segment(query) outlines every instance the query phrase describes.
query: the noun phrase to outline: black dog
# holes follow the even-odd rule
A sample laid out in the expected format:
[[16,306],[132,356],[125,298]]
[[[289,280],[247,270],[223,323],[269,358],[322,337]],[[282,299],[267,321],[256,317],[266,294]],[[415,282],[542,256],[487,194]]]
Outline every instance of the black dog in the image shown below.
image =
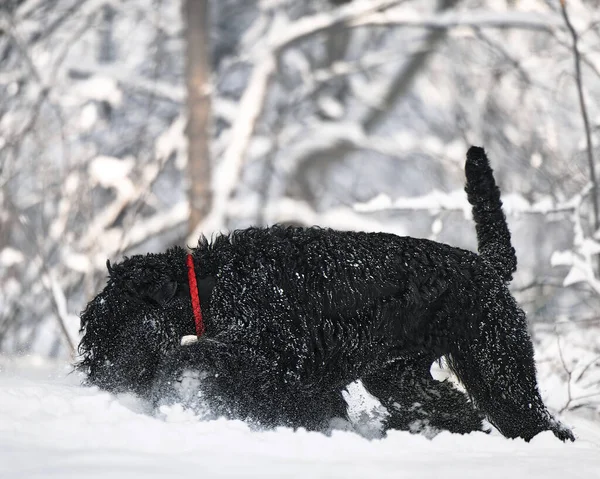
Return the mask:
[[[217,237],[210,243],[204,237],[190,254],[178,247],[164,253],[130,257],[109,268],[108,286],[82,312],[81,364],[91,383],[111,391],[130,391],[157,401],[172,394],[185,371],[201,371],[199,395],[215,414],[250,420],[267,427],[281,425],[319,429],[331,418],[347,414],[341,391],[357,378],[388,408],[387,427],[415,431],[431,428],[463,433],[482,429],[483,415],[506,436],[530,439],[541,431],[550,430],[561,440],[574,439],[572,433],[550,416],[538,392],[532,346],[524,315],[507,288],[517,264],[495,180],[483,149],[472,147],[467,154],[466,170],[468,198],[473,207],[479,245],[479,254],[427,240],[380,233],[344,232],[318,228],[252,228]],[[433,380],[429,366],[443,355],[466,389],[468,396],[444,382]],[[196,333],[200,335],[196,343],[180,345],[182,337]],[[199,290],[200,307],[194,305]]]

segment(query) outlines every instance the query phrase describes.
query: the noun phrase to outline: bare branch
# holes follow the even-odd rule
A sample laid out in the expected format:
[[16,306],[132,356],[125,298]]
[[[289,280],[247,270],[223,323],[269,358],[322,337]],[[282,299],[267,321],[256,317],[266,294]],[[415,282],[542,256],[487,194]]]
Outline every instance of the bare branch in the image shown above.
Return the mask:
[[[581,68],[581,57],[578,45],[578,35],[570,20],[566,6],[566,0],[561,0],[560,2],[563,18],[572,37],[573,45],[572,44],[575,67],[575,76],[579,100],[580,109],[585,131],[587,150],[587,156],[590,176],[590,180],[592,184],[592,189],[591,193],[592,197],[594,227],[595,233],[600,227],[600,208],[598,200],[598,188],[597,181],[591,136],[591,131],[583,89],[583,84]],[[600,255],[598,258],[597,270],[600,271]]]
[[68,331],[67,324],[69,320],[69,316],[67,309],[67,301],[64,292],[52,274],[45,265],[43,267],[46,272],[46,288],[51,292],[51,296],[56,318],[60,329],[64,338],[67,343],[71,357],[74,357],[75,351],[75,344]]
[[32,44],[40,42],[46,39],[59,29],[60,27],[88,2],[88,0],[74,0],[69,7],[63,10],[60,15],[55,18],[41,31],[37,32],[31,42]]
[[[74,343],[68,331],[67,322],[68,315],[66,298],[63,292],[58,285],[53,274],[50,270],[46,261],[43,255],[44,249],[41,239],[37,233],[25,220],[22,216],[17,216],[17,224],[26,232],[27,236],[36,246],[36,253],[34,259],[38,272],[43,271],[41,279],[41,286],[48,292],[54,311],[54,315],[57,321],[61,335],[66,343],[69,350],[70,355],[73,356],[75,351]],[[37,279],[34,283],[39,282],[39,274],[35,274]]]
[[[579,374],[575,380],[575,382],[579,382],[590,368],[590,367],[595,366],[600,363],[600,355],[589,361],[584,367]],[[595,320],[598,321],[598,319]]]
[[559,356],[562,366],[567,375],[567,401],[565,405],[560,409],[559,413],[561,413],[568,409],[571,404],[573,400],[572,395],[572,387],[571,383],[572,377],[572,370],[567,367],[563,354],[562,349],[560,342],[560,338],[557,332],[555,332]]

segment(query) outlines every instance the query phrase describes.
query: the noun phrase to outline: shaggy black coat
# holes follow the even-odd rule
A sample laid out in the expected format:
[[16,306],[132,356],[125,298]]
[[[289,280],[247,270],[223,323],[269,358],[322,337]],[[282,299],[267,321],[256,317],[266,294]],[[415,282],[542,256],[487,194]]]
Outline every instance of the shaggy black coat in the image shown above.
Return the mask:
[[[467,194],[473,206],[480,254],[431,241],[380,233],[345,232],[319,228],[252,228],[218,236],[211,243],[202,237],[193,255],[206,331],[197,343],[181,347],[180,338],[195,333],[184,248],[173,248],[164,253],[132,257],[110,267],[108,283],[82,314],[81,369],[86,372],[89,382],[111,391],[130,391],[157,401],[173,395],[185,371],[201,371],[199,393],[215,414],[250,420],[267,427],[281,425],[319,429],[334,416],[346,416],[346,406],[340,391],[357,378],[388,408],[387,427],[408,430],[447,430],[460,433],[481,430],[484,416],[506,436],[530,439],[541,431],[550,430],[560,439],[574,439],[570,431],[552,418],[542,402],[537,386],[532,344],[527,331],[526,317],[506,287],[517,264],[492,172],[483,149],[472,147],[466,156]],[[449,383],[432,379],[430,364],[444,356],[469,394],[457,390]]]

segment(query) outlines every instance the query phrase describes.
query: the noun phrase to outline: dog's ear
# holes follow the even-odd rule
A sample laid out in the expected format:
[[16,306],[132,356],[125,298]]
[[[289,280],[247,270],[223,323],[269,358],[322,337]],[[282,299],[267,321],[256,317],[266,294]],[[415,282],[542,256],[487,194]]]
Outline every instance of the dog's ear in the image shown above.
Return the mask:
[[171,280],[164,280],[164,281],[150,289],[146,292],[146,296],[154,302],[161,306],[167,306],[173,298],[174,298],[178,288],[178,282]]

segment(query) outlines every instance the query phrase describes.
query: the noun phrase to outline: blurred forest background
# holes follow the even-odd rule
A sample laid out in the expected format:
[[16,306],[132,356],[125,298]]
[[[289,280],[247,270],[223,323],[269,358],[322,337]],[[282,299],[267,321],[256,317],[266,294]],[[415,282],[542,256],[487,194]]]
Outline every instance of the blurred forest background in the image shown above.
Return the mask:
[[528,314],[537,347],[540,374],[561,387],[556,409],[584,409],[600,418],[600,299],[597,160],[600,156],[600,2],[596,0],[303,0],[3,0],[0,6],[0,354],[34,354],[71,359],[78,340],[79,312],[104,283],[107,259],[160,250],[174,244],[194,245],[199,234],[278,222],[393,233],[429,238],[476,250],[475,233],[464,191],[464,156],[469,144],[485,145],[503,195],[520,267],[511,288]]

